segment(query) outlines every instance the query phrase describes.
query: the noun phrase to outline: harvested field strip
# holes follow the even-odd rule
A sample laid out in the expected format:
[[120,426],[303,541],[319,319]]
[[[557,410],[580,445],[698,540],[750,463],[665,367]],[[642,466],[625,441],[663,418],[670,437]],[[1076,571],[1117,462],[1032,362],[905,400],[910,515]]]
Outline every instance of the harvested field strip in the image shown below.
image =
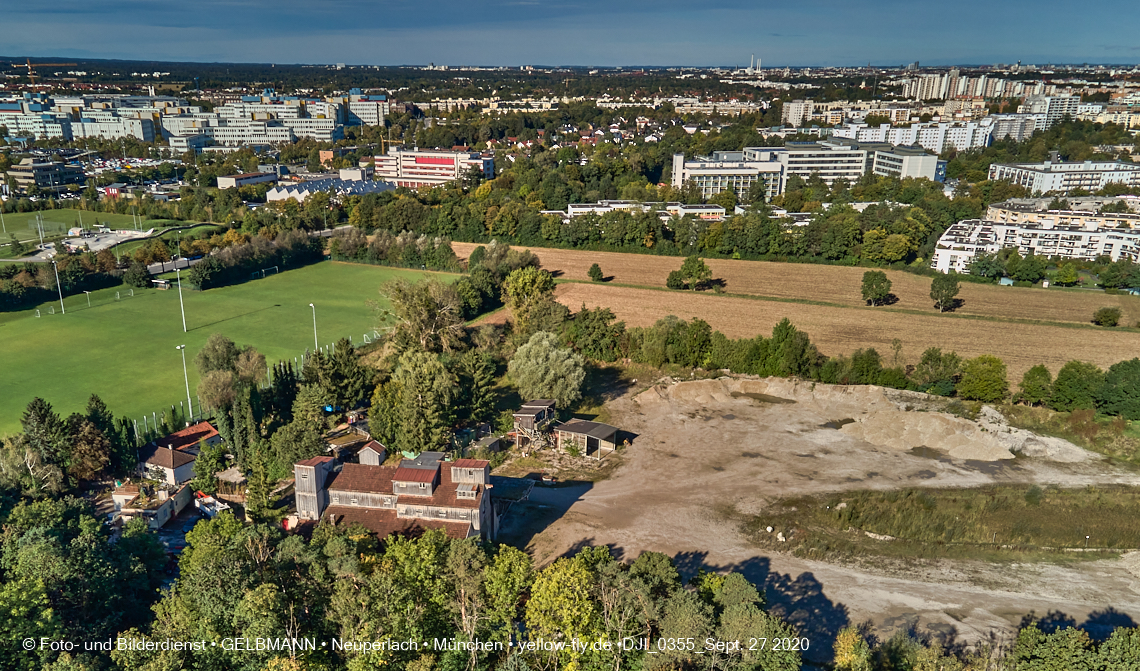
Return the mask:
[[895,491],[864,491],[781,500],[745,523],[745,533],[762,544],[769,544],[776,532],[782,532],[797,555],[820,556],[837,553],[856,554],[920,555],[1018,552],[1050,552],[1070,558],[1082,554],[1086,546],[1091,550],[1119,551],[1135,549],[1140,533],[1140,493],[1129,487],[1044,488],[1036,486],[995,486],[971,489],[911,489]]
[[556,298],[570,309],[608,307],[629,326],[648,326],[670,314],[684,319],[701,318],[731,338],[746,338],[770,334],[772,327],[785,316],[808,334],[823,353],[830,355],[849,354],[857,349],[873,347],[886,357],[891,355],[891,341],[897,337],[902,343],[903,362],[914,364],[927,347],[940,347],[968,358],[990,353],[1005,360],[1012,383],[1019,381],[1025,370],[1041,362],[1055,374],[1066,361],[1078,358],[1104,367],[1140,355],[1140,337],[1134,332],[1069,328],[1046,325],[1025,326],[988,320],[942,318],[936,314],[924,315],[888,311],[757,300],[747,298],[578,283],[559,283]]
[[[862,305],[854,306],[813,300],[724,292],[720,294],[706,292],[694,294],[685,293],[689,295],[698,295],[732,297],[749,300],[791,303],[848,309],[859,309],[873,311],[892,312],[925,316],[929,314],[925,311]],[[985,320],[1013,324],[1020,324],[1032,326],[1043,325],[1077,329],[1088,329],[1094,331],[1105,331],[1104,327],[1098,326],[1090,322],[1085,323],[1012,318],[953,312],[938,313],[940,318],[975,320]],[[609,287],[621,287],[654,291],[671,292],[676,291],[662,287],[631,285],[611,282],[603,285]],[[558,278],[556,283],[569,283],[584,284],[596,286],[595,282]],[[1140,327],[1122,327],[1115,327],[1116,331],[1140,334]]]
[[[707,259],[714,277],[724,280],[729,293],[802,300],[855,307],[864,305],[861,296],[861,282],[865,268],[723,259]],[[1120,307],[1123,313],[1121,324],[1133,324],[1140,320],[1140,297],[1108,294],[1096,291],[1025,288],[963,283],[958,297],[964,301],[957,314],[1054,322],[1088,323],[1095,308],[1107,306]],[[540,248],[531,248],[547,270],[560,271],[563,279],[587,280],[587,269],[596,261],[612,282],[629,285],[663,287],[668,272],[678,269],[682,262],[681,258],[638,254]],[[884,310],[901,309],[935,315],[939,314],[929,297],[931,279],[904,272],[887,270],[897,302]],[[452,245],[458,257],[465,258],[478,245],[457,242]]]

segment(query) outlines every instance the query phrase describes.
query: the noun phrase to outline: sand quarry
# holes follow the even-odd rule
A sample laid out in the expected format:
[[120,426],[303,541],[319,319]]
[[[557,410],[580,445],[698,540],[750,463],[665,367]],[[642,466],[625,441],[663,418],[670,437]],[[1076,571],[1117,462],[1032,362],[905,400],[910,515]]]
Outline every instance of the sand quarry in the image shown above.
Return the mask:
[[533,521],[529,532],[523,522],[508,522],[507,535],[528,543],[540,563],[584,545],[609,545],[628,560],[649,549],[670,554],[689,575],[699,568],[739,570],[765,586],[772,608],[796,624],[814,643],[809,659],[827,661],[835,633],[845,624],[868,622],[881,637],[906,628],[962,643],[1008,637],[1025,614],[1060,612],[1080,623],[1140,621],[1140,551],[1112,559],[1070,564],[996,564],[959,560],[824,562],[806,560],[757,548],[740,532],[740,517],[757,513],[778,497],[870,488],[965,487],[999,483],[1035,483],[1045,485],[1140,484],[1140,475],[1106,464],[1100,457],[1065,441],[1010,428],[996,411],[985,409],[976,422],[936,411],[941,401],[925,395],[870,386],[844,387],[774,378],[663,381],[646,390],[633,390],[609,404],[611,422],[636,435],[611,477],[598,483],[538,489],[512,518]]

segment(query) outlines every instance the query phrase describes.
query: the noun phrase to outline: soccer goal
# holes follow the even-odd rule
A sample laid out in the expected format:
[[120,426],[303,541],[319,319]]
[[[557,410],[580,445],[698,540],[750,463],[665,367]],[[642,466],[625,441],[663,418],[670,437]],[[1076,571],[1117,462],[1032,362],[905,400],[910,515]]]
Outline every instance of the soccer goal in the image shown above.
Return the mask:
[[268,267],[262,270],[262,277],[265,277],[267,275],[278,274],[279,270],[278,266]]

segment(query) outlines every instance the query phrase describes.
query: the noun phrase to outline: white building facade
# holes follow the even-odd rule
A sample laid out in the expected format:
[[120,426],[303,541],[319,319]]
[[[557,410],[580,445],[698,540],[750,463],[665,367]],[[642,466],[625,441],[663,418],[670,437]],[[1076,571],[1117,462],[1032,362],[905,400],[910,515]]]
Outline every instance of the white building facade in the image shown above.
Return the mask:
[[1112,182],[1133,186],[1140,186],[1140,165],[1115,161],[1054,162],[1047,161],[1039,164],[991,164],[988,176],[990,180],[1006,180],[1026,188],[1033,193],[1055,193],[1066,194],[1078,188],[1093,192],[1099,190]]

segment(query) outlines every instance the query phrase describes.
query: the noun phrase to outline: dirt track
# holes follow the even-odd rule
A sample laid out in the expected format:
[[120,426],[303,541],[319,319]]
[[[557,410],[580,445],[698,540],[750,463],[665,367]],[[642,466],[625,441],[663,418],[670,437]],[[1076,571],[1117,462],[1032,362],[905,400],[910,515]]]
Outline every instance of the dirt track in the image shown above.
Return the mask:
[[[926,412],[902,411],[908,401],[876,387],[844,388],[774,379],[733,386],[717,381],[692,382],[623,397],[610,404],[612,422],[637,436],[612,477],[599,483],[536,491],[528,512],[553,522],[532,539],[520,528],[505,530],[526,541],[540,563],[584,545],[609,545],[629,559],[648,549],[674,555],[688,575],[702,567],[739,570],[765,585],[771,604],[812,640],[812,659],[826,660],[836,632],[846,624],[869,621],[881,636],[909,627],[961,643],[1008,635],[1028,612],[1060,611],[1081,622],[1127,623],[1129,617],[1140,620],[1140,555],[1068,565],[1000,565],[966,561],[865,562],[856,566],[805,560],[757,549],[740,530],[740,521],[775,499],[792,495],[873,488],[978,486],[993,483],[1035,483],[1068,486],[1116,483],[1140,484],[1140,476],[1111,467],[1070,444],[1059,453],[1068,463],[1031,458],[1008,459],[984,446],[965,421]],[[965,458],[931,459],[910,453],[907,443],[857,429],[879,416],[919,432],[938,422],[949,441],[957,436],[982,451],[962,453]],[[795,401],[795,403],[765,403],[757,393]],[[755,394],[752,398],[731,396],[733,390]],[[837,431],[836,421],[854,419]]]

